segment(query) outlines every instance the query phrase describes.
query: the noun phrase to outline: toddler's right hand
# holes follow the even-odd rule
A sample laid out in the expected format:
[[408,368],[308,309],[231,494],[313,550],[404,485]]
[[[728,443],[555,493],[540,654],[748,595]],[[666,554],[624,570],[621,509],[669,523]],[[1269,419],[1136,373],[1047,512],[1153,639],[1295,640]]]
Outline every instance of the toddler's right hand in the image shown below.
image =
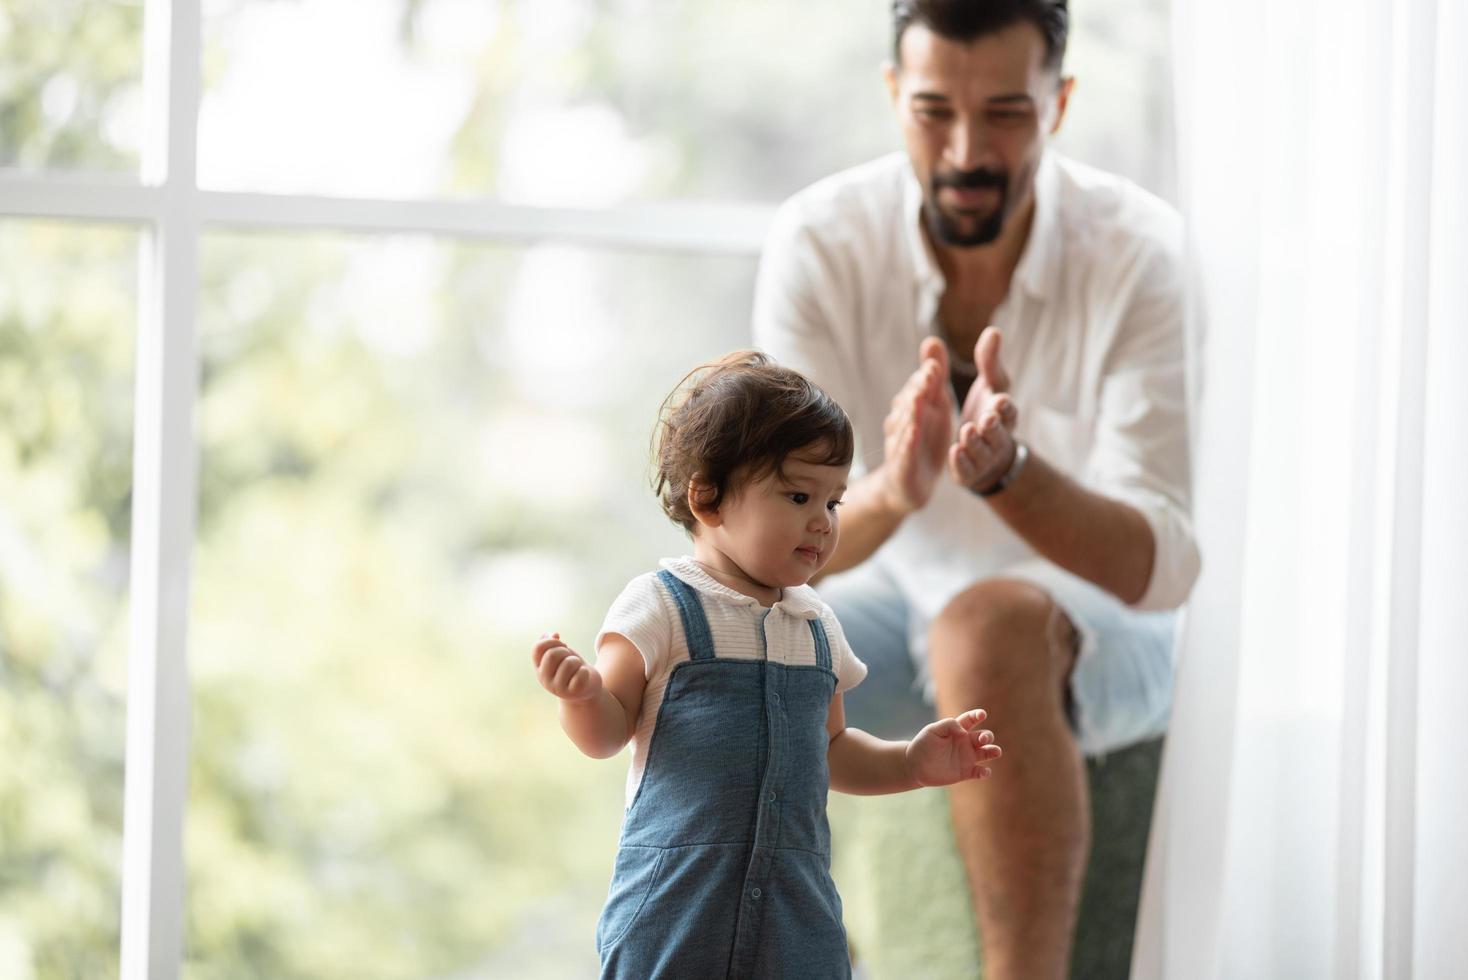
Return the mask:
[[543,636],[534,648],[533,659],[540,684],[549,692],[562,700],[572,702],[587,700],[599,695],[603,687],[600,673],[564,644],[557,633]]

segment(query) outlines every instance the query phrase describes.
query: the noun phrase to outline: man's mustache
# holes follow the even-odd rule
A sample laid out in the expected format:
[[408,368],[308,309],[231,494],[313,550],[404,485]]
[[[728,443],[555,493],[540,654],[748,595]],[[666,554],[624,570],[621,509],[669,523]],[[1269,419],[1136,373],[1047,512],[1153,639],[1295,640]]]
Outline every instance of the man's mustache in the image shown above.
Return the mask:
[[1007,186],[1008,179],[1006,173],[985,168],[978,168],[970,171],[959,171],[935,174],[933,178],[933,189],[936,190],[945,186],[957,189],[978,189],[991,188],[1003,191]]

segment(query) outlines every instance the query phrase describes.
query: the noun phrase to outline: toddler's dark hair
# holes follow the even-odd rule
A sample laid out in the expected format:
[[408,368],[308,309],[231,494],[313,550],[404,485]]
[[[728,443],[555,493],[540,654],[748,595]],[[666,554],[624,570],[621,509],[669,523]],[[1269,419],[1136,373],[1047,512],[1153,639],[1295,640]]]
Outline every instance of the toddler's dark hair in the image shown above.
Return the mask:
[[793,452],[810,449],[809,461],[824,465],[849,466],[854,454],[853,428],[845,412],[826,392],[797,371],[778,365],[767,354],[741,349],[692,370],[664,401],[654,436],[655,490],[668,517],[691,533],[698,524],[688,504],[688,487],[696,482],[700,503],[715,509],[738,487],[782,470],[786,458]]

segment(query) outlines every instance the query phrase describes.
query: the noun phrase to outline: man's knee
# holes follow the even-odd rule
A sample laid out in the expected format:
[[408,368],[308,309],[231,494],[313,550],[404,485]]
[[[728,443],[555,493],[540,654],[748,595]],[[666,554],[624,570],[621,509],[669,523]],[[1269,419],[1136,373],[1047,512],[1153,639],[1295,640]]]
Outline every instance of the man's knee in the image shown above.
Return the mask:
[[1043,685],[1057,691],[1063,690],[1077,651],[1077,635],[1072,623],[1046,591],[1027,581],[998,578],[977,583],[955,597],[936,618],[930,632],[930,663],[934,680],[941,687],[954,680],[969,679],[994,687]]

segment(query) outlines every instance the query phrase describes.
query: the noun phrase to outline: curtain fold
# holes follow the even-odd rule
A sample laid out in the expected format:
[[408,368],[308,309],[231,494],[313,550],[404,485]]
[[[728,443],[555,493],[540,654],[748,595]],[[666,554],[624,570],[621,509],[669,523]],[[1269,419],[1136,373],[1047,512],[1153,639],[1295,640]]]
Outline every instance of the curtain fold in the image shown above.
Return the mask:
[[1137,978],[1447,977],[1467,964],[1468,772],[1459,746],[1468,675],[1468,508],[1459,503],[1468,489],[1468,146],[1468,15],[1461,0],[1345,0],[1291,4],[1182,0],[1174,7],[1180,191],[1196,278],[1190,310],[1199,392],[1195,507],[1205,564],[1184,625],[1172,728],[1162,776],[1133,971]]

